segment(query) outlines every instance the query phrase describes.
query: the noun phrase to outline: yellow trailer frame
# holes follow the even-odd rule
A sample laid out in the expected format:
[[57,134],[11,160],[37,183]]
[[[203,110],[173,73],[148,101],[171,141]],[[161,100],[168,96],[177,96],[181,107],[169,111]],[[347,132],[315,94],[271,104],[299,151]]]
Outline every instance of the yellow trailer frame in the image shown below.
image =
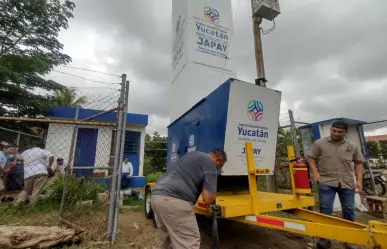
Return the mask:
[[[300,234],[366,246],[370,248],[387,249],[387,224],[376,221],[369,221],[368,225],[357,223],[311,211],[306,208],[315,206],[314,196],[306,195],[308,191],[296,190],[293,174],[294,152],[292,145],[288,147],[288,156],[293,195],[263,192],[258,191],[256,176],[261,174],[262,170],[255,169],[252,151],[252,142],[246,142],[246,149],[249,189],[249,193],[234,193],[230,196],[223,193],[217,193],[216,202],[216,206],[218,210],[218,218],[230,219],[239,222],[291,232]],[[208,216],[212,214],[212,206],[206,205],[200,196],[194,208],[195,213]],[[285,218],[267,214],[279,211],[286,212],[286,216],[293,215],[295,218]],[[146,193],[150,193],[155,185],[153,182],[145,186]]]

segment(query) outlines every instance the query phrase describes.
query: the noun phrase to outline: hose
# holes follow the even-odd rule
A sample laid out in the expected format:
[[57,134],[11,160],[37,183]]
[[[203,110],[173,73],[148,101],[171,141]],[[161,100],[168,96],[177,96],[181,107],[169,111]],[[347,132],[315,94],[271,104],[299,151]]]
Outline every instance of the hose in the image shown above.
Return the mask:
[[219,249],[219,241],[218,226],[217,217],[219,209],[218,208],[215,204],[215,201],[213,206],[212,204],[212,210],[211,214],[212,218],[212,235],[213,245],[213,249]]

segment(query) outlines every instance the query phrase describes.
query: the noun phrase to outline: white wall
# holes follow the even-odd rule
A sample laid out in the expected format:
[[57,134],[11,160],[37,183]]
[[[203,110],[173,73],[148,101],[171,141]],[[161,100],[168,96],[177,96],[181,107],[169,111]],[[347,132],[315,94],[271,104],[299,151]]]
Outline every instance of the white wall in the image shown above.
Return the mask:
[[[70,151],[72,135],[73,131],[73,125],[69,124],[62,124],[50,123],[49,126],[46,141],[46,149],[53,153],[56,158],[61,157],[68,161]],[[113,128],[111,127],[83,126],[79,126],[79,128],[97,128],[98,132],[95,162],[95,167],[107,167],[108,165],[111,146],[112,138],[112,132]],[[141,132],[141,136],[139,162],[139,175],[142,176],[143,172],[144,147],[145,141],[145,127],[127,126],[127,131],[134,131]],[[95,172],[100,172],[104,170],[95,170]]]
[[[47,150],[54,154],[55,158],[61,157],[63,158],[68,162],[69,155],[72,136],[73,130],[73,125],[67,124],[58,124],[50,123],[49,126],[46,139],[46,150]],[[53,164],[56,166],[56,163]]]

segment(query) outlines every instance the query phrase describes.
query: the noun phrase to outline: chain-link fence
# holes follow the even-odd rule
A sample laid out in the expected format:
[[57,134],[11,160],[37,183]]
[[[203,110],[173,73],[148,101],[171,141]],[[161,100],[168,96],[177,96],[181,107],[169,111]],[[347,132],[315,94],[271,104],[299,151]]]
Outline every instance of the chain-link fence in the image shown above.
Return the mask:
[[372,168],[381,169],[387,169],[387,120],[381,120],[383,121],[370,122],[364,125],[363,126],[364,132],[367,148],[367,155],[369,159],[368,162]]
[[[89,91],[82,88],[72,88],[67,92],[55,93],[58,105],[46,109],[43,117],[28,118],[22,117],[0,117],[0,140],[5,142],[0,146],[4,153],[0,153],[0,193],[1,197],[0,210],[0,225],[31,225],[54,226],[60,222],[72,227],[79,231],[89,239],[98,240],[106,238],[115,240],[117,232],[117,215],[120,202],[119,190],[125,134],[128,93],[129,84],[123,74],[121,83],[117,83],[116,88],[102,88],[98,90]],[[23,132],[28,129],[32,134]]]
[[[302,126],[308,124],[299,120],[294,120],[294,117],[292,111],[288,111],[290,112],[281,114],[279,120],[280,126],[278,130],[277,142],[275,171],[276,173],[276,183],[279,189],[291,189],[291,183],[289,170],[288,157],[288,146],[294,146],[296,151],[298,150],[300,155],[303,155],[303,143],[301,134],[298,128]],[[297,142],[297,147],[295,147],[296,140]]]

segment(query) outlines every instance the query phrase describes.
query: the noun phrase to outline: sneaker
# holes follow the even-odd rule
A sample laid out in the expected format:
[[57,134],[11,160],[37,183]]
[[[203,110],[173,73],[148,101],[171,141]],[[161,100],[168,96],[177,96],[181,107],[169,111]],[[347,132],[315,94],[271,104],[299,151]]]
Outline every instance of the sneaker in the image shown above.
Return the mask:
[[357,249],[357,246],[353,244],[347,243],[345,243],[345,248],[348,249]]

